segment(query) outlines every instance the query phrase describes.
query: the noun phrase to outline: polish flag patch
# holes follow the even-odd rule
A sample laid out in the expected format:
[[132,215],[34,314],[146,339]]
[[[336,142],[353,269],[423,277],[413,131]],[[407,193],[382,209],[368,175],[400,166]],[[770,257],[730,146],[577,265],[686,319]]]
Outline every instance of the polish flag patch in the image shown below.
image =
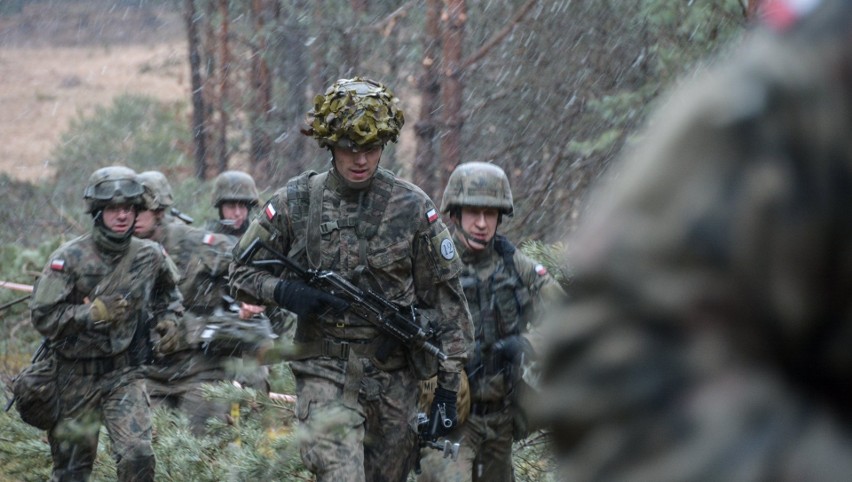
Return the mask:
[[433,223],[438,219],[438,215],[437,211],[433,208],[426,212],[426,216],[428,221],[431,223]]
[[203,243],[207,245],[213,245],[215,240],[215,239],[214,235],[210,233],[206,233],[203,238]]
[[545,266],[541,265],[542,264],[538,264],[534,267],[535,271],[539,276],[543,276],[547,274],[548,272]]
[[64,270],[65,262],[63,259],[53,259],[50,264],[50,268],[55,271],[62,271]]
[[274,218],[277,213],[277,212],[270,202],[269,204],[267,204],[264,210],[266,216],[270,221]]

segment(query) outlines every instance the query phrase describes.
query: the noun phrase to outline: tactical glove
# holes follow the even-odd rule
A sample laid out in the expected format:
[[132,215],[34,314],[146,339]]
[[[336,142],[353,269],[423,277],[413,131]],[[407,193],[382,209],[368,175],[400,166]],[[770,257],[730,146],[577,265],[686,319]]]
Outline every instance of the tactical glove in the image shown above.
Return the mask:
[[175,353],[188,347],[184,340],[183,334],[177,322],[171,319],[161,319],[155,327],[155,331],[159,334],[160,338],[155,347],[156,351],[161,355],[166,355]]
[[98,324],[123,320],[128,310],[129,302],[120,294],[116,293],[97,297],[90,303],[89,312],[90,319],[96,324]]
[[518,335],[514,335],[498,340],[493,347],[496,353],[500,354],[504,360],[512,362],[519,361],[521,355],[531,356],[532,348],[529,342],[523,337]]
[[431,407],[429,419],[429,435],[435,437],[445,436],[451,432],[457,425],[457,392],[440,387],[435,388],[434,398]]
[[329,308],[337,314],[348,308],[349,304],[345,301],[339,298],[309,286],[301,280],[281,280],[277,285],[274,294],[275,301],[282,307],[294,313],[300,317],[321,313],[325,309]]

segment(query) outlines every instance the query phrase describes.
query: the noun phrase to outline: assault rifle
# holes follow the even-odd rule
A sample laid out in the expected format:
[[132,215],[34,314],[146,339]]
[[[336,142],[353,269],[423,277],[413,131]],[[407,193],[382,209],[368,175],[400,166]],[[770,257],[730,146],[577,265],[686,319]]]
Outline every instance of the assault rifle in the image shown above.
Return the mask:
[[[371,290],[362,290],[335,272],[326,270],[305,269],[289,257],[259,239],[254,239],[238,258],[240,262],[246,265],[257,250],[264,249],[273,255],[275,259],[253,260],[251,264],[257,266],[277,265],[282,266],[294,273],[310,286],[340,298],[349,303],[349,312],[373,325],[384,334],[390,336],[389,341],[398,341],[411,350],[423,350],[442,361],[446,360],[447,356],[439,348],[429,341],[434,335],[432,330],[422,328],[418,321],[419,315],[415,307],[411,306],[409,310],[404,310]],[[377,359],[389,356],[392,347],[384,342],[377,351]]]
[[[442,452],[444,458],[449,458],[452,460],[457,460],[460,448],[460,444],[451,442],[446,439],[439,441],[436,434],[439,423],[445,426],[452,426],[452,421],[448,419],[443,411],[439,411],[434,420],[430,420],[428,415],[423,412],[419,412],[417,416],[418,439],[420,448],[428,447]],[[414,470],[417,475],[422,474],[421,465],[421,453],[418,449]]]

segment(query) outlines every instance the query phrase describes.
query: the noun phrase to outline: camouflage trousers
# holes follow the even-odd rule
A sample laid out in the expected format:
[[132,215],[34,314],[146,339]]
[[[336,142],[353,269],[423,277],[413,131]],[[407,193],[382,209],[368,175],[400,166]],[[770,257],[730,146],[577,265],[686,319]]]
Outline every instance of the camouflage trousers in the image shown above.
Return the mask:
[[386,372],[374,369],[367,359],[359,359],[365,365],[356,404],[344,403],[344,386],[326,378],[297,374],[297,415],[300,422],[300,452],[303,463],[316,475],[318,482],[389,482],[405,481],[413,463],[416,440],[416,403],[418,395],[417,382],[407,369]]
[[469,415],[466,421],[446,438],[461,443],[457,460],[444,458],[442,452],[428,448],[421,449],[421,473],[417,478],[417,482],[465,482],[472,481],[495,482],[509,482],[514,481],[512,458],[513,430],[513,419],[510,407],[498,412],[485,415]]
[[150,406],[140,369],[136,367],[117,369],[104,374],[87,374],[71,361],[58,362],[57,373],[60,389],[60,422],[47,433],[53,461],[53,470],[51,481],[58,482],[84,481],[89,480],[97,453],[101,424],[106,427],[111,444],[112,455],[116,462],[117,472],[116,481],[153,481],[155,472],[155,459],[152,447],[152,428]]

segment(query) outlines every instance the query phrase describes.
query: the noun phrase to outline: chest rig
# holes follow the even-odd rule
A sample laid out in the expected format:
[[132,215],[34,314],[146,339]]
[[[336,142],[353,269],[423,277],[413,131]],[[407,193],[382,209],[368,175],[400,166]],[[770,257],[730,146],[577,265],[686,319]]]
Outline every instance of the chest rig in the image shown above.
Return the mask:
[[[357,191],[348,189],[337,176],[326,172],[318,174],[312,172],[289,181],[286,188],[294,240],[289,255],[313,269],[334,270],[360,288],[382,292],[374,281],[368,261],[368,252],[371,247],[375,249],[376,238],[393,190],[394,178],[390,172],[379,167],[369,188]],[[343,335],[339,329],[344,327],[369,326],[366,322],[349,318],[349,314],[345,313],[342,319],[330,324],[337,325],[329,331],[334,335]],[[336,246],[331,246],[323,252],[323,246],[336,241]]]
[[480,375],[492,375],[505,370],[499,356],[493,356],[492,347],[500,339],[519,334],[527,329],[531,296],[516,270],[514,260],[515,248],[504,236],[496,235],[494,241],[494,249],[503,262],[497,263],[497,267],[484,281],[477,273],[476,266],[466,265],[460,278],[474,322],[476,343],[474,353],[465,369],[472,381]]

